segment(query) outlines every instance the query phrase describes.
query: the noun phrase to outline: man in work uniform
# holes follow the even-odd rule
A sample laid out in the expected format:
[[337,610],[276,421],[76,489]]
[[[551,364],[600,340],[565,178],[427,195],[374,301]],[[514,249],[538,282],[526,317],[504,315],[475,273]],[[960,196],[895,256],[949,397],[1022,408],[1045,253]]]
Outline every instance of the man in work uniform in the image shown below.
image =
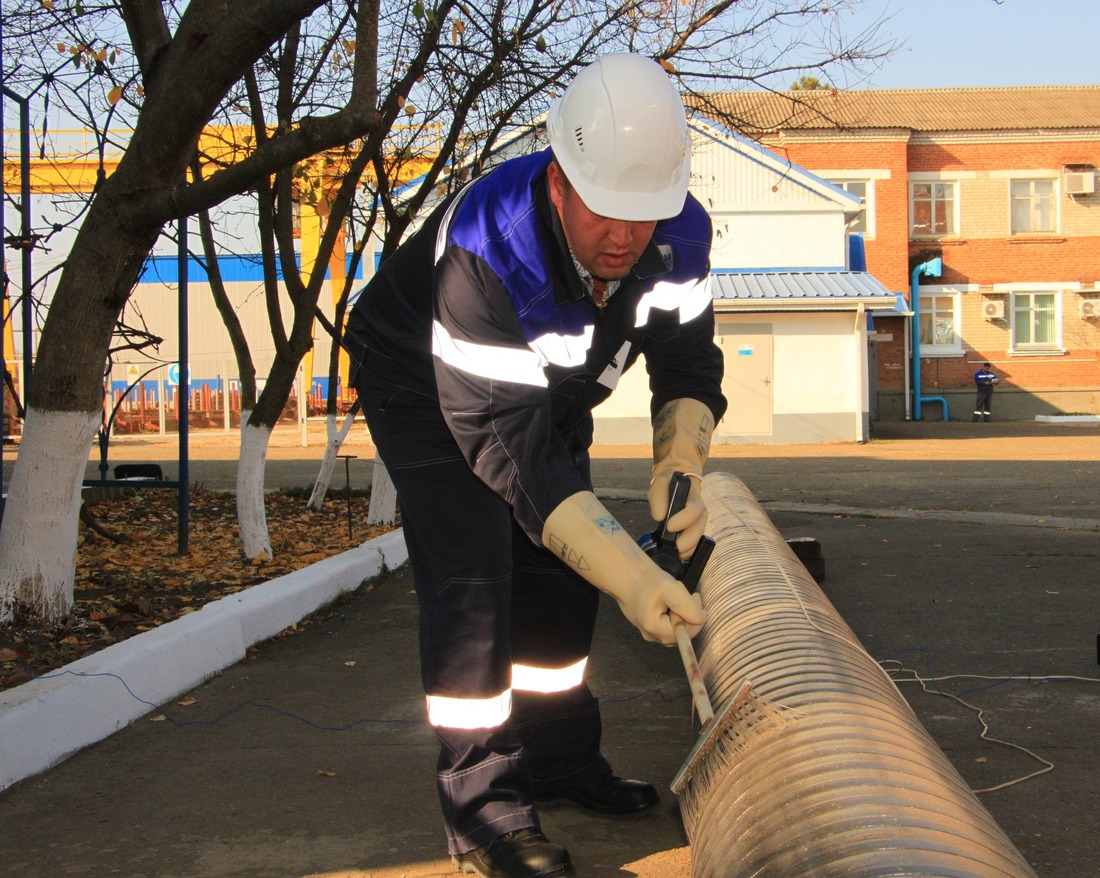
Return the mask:
[[[382,267],[355,303],[346,333],[356,386],[371,433],[396,486],[420,609],[421,670],[429,721],[442,744],[436,772],[450,854],[457,868],[489,878],[574,875],[568,852],[541,835],[535,802],[564,802],[598,815],[644,812],[659,801],[652,784],[618,778],[600,752],[600,707],[583,678],[601,591],[609,593],[646,640],[672,644],[671,610],[696,634],[704,621],[701,603],[651,561],[592,493],[588,450],[593,437],[592,412],[642,352],[651,379],[655,461],[649,499],[654,518],[663,518],[673,471],[702,474],[714,425],[725,409],[708,274],[711,227],[706,211],[688,193],[690,139],[681,100],[661,66],[639,55],[607,55],[582,70],[548,114],[549,150],[504,162],[440,206]],[[705,509],[695,483],[686,508],[668,522],[683,557],[690,556],[705,527]]]
[[994,385],[1000,381],[993,371],[990,363],[986,362],[974,375],[974,379],[977,389],[975,407],[972,420],[977,423],[981,417],[986,422],[990,421],[991,403]]

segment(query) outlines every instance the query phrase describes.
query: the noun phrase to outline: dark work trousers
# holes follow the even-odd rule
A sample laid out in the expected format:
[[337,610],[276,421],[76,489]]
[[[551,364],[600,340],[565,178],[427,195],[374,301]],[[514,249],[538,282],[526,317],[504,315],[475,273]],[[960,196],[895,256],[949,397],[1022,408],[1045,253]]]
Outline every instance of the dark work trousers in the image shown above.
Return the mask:
[[[419,634],[422,683],[426,694],[456,699],[490,699],[509,689],[513,662],[541,668],[567,668],[588,657],[597,613],[599,592],[563,565],[550,553],[534,544],[514,523],[509,505],[475,476],[454,441],[435,400],[373,379],[365,370],[357,376],[357,389],[372,436],[396,488],[420,611]],[[595,780],[612,770],[600,752],[601,724],[598,703],[585,682],[564,692],[550,695],[513,691],[511,718],[489,728],[434,727],[441,745],[437,781],[451,854],[464,853],[516,829],[540,826],[531,798]],[[590,482],[586,450],[577,466]]]
[[993,385],[979,385],[977,389],[976,400],[974,414],[974,419],[983,416],[988,420],[991,410],[991,401],[993,393]]

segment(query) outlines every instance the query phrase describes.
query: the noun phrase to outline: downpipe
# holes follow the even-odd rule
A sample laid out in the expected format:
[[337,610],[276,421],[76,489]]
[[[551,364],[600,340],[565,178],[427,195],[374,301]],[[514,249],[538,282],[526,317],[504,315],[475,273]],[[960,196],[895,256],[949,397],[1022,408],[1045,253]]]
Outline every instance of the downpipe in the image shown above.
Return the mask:
[[712,473],[703,480],[709,531],[717,544],[698,585],[709,620],[695,643],[706,686],[716,707],[731,698],[746,678],[754,684],[754,698],[766,707],[763,721],[746,725],[742,740],[733,741],[701,790],[680,806],[692,849],[692,878],[844,878],[900,876],[954,876],[958,878],[1037,876],[924,728],[888,674],[868,654],[741,481],[728,473]]
[[922,274],[937,277],[942,276],[943,264],[942,258],[937,257],[914,268],[911,274],[910,306],[914,314],[910,319],[912,342],[913,398],[913,420],[922,420],[922,404],[926,402],[939,402],[943,405],[944,422],[950,421],[947,399],[942,396],[923,396],[921,388],[921,366],[919,320],[920,313],[919,296],[919,278]]

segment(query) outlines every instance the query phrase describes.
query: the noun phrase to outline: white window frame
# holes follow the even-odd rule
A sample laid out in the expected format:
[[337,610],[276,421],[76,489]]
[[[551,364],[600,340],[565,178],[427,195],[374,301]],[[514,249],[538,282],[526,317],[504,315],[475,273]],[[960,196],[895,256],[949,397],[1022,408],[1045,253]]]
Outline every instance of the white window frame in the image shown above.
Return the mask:
[[892,174],[889,169],[859,168],[830,168],[828,169],[813,169],[813,174],[844,190],[849,191],[845,183],[862,183],[866,185],[863,214],[866,228],[863,234],[865,240],[874,240],[876,233],[876,198],[875,189],[877,180],[891,180]]
[[[960,180],[955,178],[945,178],[917,175],[912,175],[909,180],[908,191],[908,225],[910,238],[923,240],[948,238],[960,236],[961,210],[961,191]],[[935,187],[937,185],[948,185],[952,187],[950,222],[952,231],[944,232],[918,232],[915,228],[915,187],[920,186],[930,186]]]
[[[988,174],[991,180],[1003,180],[1007,182],[1007,188],[1004,194],[1007,211],[1004,228],[1009,237],[1032,237],[1057,236],[1061,234],[1062,192],[1060,171],[1047,168],[1026,168],[1028,169],[992,170]],[[1025,182],[1053,182],[1052,200],[1054,231],[1015,231],[1013,223],[1013,206],[1012,183]],[[1005,292],[1011,292],[1011,284],[1005,284]]]
[[[866,241],[875,238],[874,225],[874,212],[873,208],[874,192],[874,181],[867,178],[850,177],[846,178],[830,178],[829,182],[851,194],[856,195],[849,187],[852,183],[864,187],[864,194],[860,196],[862,204],[861,216],[864,227],[861,231]],[[847,228],[849,232],[860,233],[854,223]]]
[[[1080,290],[1080,282],[1067,282],[1065,283],[1018,283],[994,284],[994,291],[1008,293],[1007,312],[1006,317],[1009,323],[1009,352],[1014,355],[1037,355],[1066,354],[1063,339],[1063,292]],[[1031,314],[1033,309],[1018,307],[1022,297],[1032,297],[1036,295],[1052,295],[1054,302],[1054,339],[1048,342],[1028,342],[1017,345],[1017,325],[1021,312]]]
[[[1060,193],[1057,179],[1050,176],[1019,174],[1009,179],[1009,236],[1031,236],[1058,235],[1060,227]],[[1051,228],[1045,229],[1017,229],[1015,223],[1017,197],[1013,190],[1020,184],[1029,184],[1031,192],[1028,198],[1030,205],[1029,216],[1034,216],[1036,197],[1033,186],[1038,183],[1051,185],[1049,210],[1051,217]]]
[[928,343],[921,338],[920,345],[921,358],[958,357],[964,355],[962,327],[962,295],[966,292],[977,290],[977,285],[952,286],[940,285],[921,285],[919,289],[919,300],[918,305],[920,312],[913,317],[917,322],[918,333],[920,331],[921,315],[929,310],[926,306],[935,297],[950,297],[954,335],[954,341],[949,344]]

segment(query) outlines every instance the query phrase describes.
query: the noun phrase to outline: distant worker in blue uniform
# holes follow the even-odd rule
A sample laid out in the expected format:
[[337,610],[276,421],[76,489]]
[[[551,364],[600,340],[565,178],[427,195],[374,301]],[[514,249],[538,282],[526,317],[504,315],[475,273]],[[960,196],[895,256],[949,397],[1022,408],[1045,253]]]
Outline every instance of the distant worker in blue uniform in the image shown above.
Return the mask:
[[977,389],[976,401],[972,421],[977,422],[981,419],[986,422],[990,421],[991,413],[991,404],[994,387],[1000,380],[992,370],[990,363],[986,362],[974,375],[974,379]]
[[441,745],[436,775],[450,855],[457,869],[489,878],[575,875],[569,852],[543,836],[536,805],[559,802],[595,815],[619,816],[645,812],[660,801],[652,784],[619,778],[601,752],[600,706],[585,679],[600,592],[607,593],[646,640],[673,645],[672,611],[696,634],[705,620],[700,599],[658,568],[593,493],[589,455],[594,429],[592,413],[643,353],[651,391],[654,461],[648,495],[653,518],[663,518],[675,470],[696,476],[686,508],[667,522],[683,558],[689,558],[704,531],[706,516],[699,485],[715,425],[726,410],[709,280],[710,218],[688,191],[691,141],[681,100],[664,69],[645,56],[606,55],[582,70],[548,112],[549,149],[506,161],[444,201],[380,269],[353,306],[346,335],[355,385],[374,441],[395,485],[420,608],[420,663],[428,717]]

